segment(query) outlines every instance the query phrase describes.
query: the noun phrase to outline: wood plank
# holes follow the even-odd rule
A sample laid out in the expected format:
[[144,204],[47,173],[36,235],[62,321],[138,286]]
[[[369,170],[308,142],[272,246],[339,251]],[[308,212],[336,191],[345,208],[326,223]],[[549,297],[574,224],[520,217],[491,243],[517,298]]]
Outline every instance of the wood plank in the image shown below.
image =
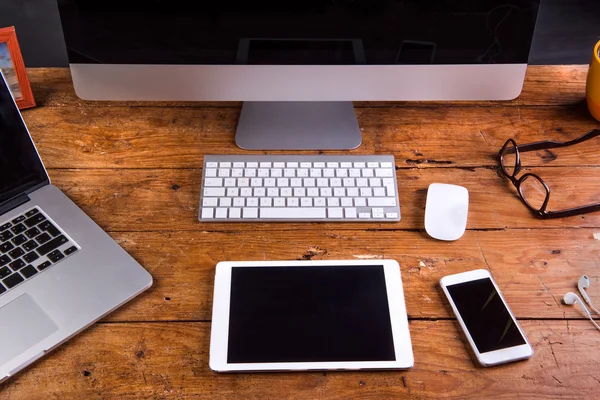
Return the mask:
[[406,371],[225,374],[216,374],[208,369],[210,324],[202,323],[98,324],[0,387],[0,397],[6,400],[41,398],[98,399],[113,398],[191,398],[195,396],[214,399],[315,398],[341,399],[354,398],[418,398],[429,399],[452,398],[471,399],[494,398],[508,399],[521,398],[594,398],[600,387],[600,372],[590,366],[597,364],[597,330],[587,321],[523,321],[522,325],[536,352],[531,360],[492,368],[481,368],[474,365],[460,339],[456,325],[450,321],[421,321],[411,323],[410,327],[415,357],[415,368]]
[[[52,168],[200,168],[204,154],[252,154],[238,148],[234,142],[235,130],[240,110],[236,108],[196,108],[153,107],[135,108],[111,106],[107,107],[39,107],[22,113],[45,163]],[[570,140],[600,126],[589,114],[584,104],[574,107],[549,108],[493,107],[458,107],[454,106],[409,108],[357,108],[357,114],[363,133],[363,144],[358,149],[341,154],[395,154],[397,167],[449,167],[496,166],[498,152],[509,137],[522,144],[543,140]],[[567,149],[534,152],[529,154],[528,165],[600,165],[597,155],[600,139]]]
[[468,231],[463,238],[455,242],[441,242],[431,239],[424,232],[303,230],[300,236],[297,231],[286,229],[278,232],[258,230],[253,231],[195,232],[130,232],[112,233],[113,237],[150,272],[154,279],[154,286],[132,302],[108,317],[108,321],[194,321],[211,319],[214,275],[215,266],[220,261],[301,260],[377,260],[381,258],[396,259],[401,266],[407,309],[410,319],[451,317],[438,282],[443,276],[479,268],[490,269],[515,314],[520,318],[586,318],[579,308],[562,306],[561,299],[566,292],[576,290],[576,283],[581,275],[587,274],[593,282],[588,294],[594,302],[600,305],[599,242],[592,237],[597,230],[585,229],[494,231]]
[[[571,105],[581,103],[585,96],[585,83],[588,67],[587,65],[569,65],[567,66],[528,66],[523,91],[517,100],[505,102],[459,102],[464,105],[491,106],[499,106],[506,107],[524,105]],[[43,69],[27,69],[35,98],[38,105],[57,107],[72,107],[76,106],[99,107],[110,107],[118,104],[132,106],[153,106],[157,103],[145,102],[92,102],[79,99],[74,92],[69,70],[65,68],[47,68]],[[166,106],[187,107],[191,105],[205,107],[231,107],[240,108],[241,102],[162,102]],[[356,102],[355,107],[371,107],[375,104],[387,107],[411,106],[417,104],[448,104],[439,102],[388,102],[384,103]]]
[[[60,188],[106,230],[113,231],[200,230],[219,231],[242,230],[319,229],[333,231],[355,229],[424,229],[424,212],[428,185],[434,182],[454,183],[465,186],[470,192],[468,229],[541,228],[574,227],[600,227],[600,212],[568,218],[543,220],[533,216],[519,198],[514,187],[494,169],[480,168],[412,168],[397,170],[397,176],[402,217],[400,222],[378,223],[340,222],[332,223],[200,223],[197,217],[200,195],[201,169],[97,170],[49,170],[50,176],[54,184]],[[592,167],[572,168],[568,167],[554,168],[532,169],[545,177],[552,191],[550,209],[589,204],[600,201],[600,193],[597,189],[597,183],[600,176],[600,168]]]

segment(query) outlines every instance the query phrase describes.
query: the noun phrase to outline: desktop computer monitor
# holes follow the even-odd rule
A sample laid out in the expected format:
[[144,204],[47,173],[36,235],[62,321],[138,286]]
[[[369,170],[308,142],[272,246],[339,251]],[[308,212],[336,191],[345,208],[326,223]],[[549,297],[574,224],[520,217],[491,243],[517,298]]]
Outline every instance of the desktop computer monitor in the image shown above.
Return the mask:
[[540,0],[290,0],[280,1],[106,0],[57,0],[76,93],[85,100],[204,101],[244,101],[236,136],[237,145],[249,149],[351,149],[360,145],[362,138],[351,101],[508,100],[517,97],[522,88]]

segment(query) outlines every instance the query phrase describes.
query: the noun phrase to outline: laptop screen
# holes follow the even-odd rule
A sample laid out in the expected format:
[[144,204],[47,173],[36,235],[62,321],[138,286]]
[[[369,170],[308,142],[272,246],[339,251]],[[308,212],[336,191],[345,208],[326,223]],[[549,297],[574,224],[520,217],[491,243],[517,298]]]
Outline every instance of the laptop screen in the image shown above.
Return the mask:
[[21,118],[20,113],[12,98],[7,84],[0,73],[0,205],[6,201],[48,180],[48,177],[38,154],[28,133],[26,126]]

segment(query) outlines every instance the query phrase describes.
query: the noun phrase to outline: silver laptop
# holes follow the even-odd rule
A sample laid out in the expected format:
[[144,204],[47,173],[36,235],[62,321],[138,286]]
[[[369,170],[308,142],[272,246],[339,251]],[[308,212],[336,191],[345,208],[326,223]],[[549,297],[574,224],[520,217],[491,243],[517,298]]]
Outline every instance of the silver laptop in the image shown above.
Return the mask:
[[6,380],[82,330],[128,301],[152,285],[152,277],[76,205],[58,189],[52,185],[4,78],[0,72],[0,382]]

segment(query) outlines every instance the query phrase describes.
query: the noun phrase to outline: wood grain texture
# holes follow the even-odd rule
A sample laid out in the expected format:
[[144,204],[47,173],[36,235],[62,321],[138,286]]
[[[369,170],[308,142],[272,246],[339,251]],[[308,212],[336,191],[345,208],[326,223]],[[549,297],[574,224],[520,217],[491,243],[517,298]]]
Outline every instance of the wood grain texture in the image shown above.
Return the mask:
[[[585,83],[588,65],[569,65],[565,66],[528,66],[522,93],[517,99],[509,102],[455,102],[463,106],[482,106],[507,107],[519,105],[560,105],[565,106],[578,104],[585,100]],[[69,70],[62,68],[47,68],[43,69],[29,69],[29,77],[38,105],[47,106],[72,107],[76,106],[109,107],[122,105],[133,106],[156,106],[154,102],[93,102],[79,99],[74,92]],[[178,107],[241,107],[241,103],[235,102],[167,102],[162,104]],[[398,107],[414,105],[416,102],[356,102],[356,107]],[[449,103],[421,102],[424,106],[444,104]]]
[[[87,107],[50,107],[31,110],[23,114],[44,159],[54,168],[201,168],[204,154],[240,153],[234,142],[235,131],[240,108],[193,107],[96,107],[91,105]],[[543,140],[570,140],[600,126],[589,114],[585,103],[570,107],[458,107],[451,105],[436,107],[411,107],[355,108],[363,136],[363,144],[350,154],[394,154],[398,168],[419,167],[468,167],[497,165],[496,155],[507,139],[512,138],[523,144]],[[571,149],[559,151],[543,151],[532,153],[528,162],[533,165],[599,165],[600,161],[586,145],[582,144]],[[600,147],[600,138],[591,142]]]
[[600,278],[595,272],[600,264],[600,243],[592,237],[597,230],[589,229],[515,230],[509,235],[504,231],[468,231],[462,239],[454,242],[440,242],[432,240],[424,232],[355,230],[339,232],[330,230],[304,230],[300,236],[296,230],[283,229],[277,232],[259,230],[255,231],[145,232],[119,232],[111,235],[153,275],[154,286],[135,300],[109,316],[107,321],[207,321],[211,319],[213,287],[215,266],[219,261],[304,260],[326,260],[347,259],[362,260],[395,259],[400,263],[408,314],[411,319],[451,318],[438,283],[443,276],[477,268],[489,269],[502,289],[503,293],[517,317],[532,319],[584,318],[583,313],[577,308],[563,306],[560,301],[565,292],[576,290],[576,282],[581,275],[589,273],[593,287],[587,293],[600,305]]
[[[495,156],[508,137],[520,143],[574,138],[600,125],[590,117],[583,101],[587,66],[529,67],[522,96],[511,102],[418,102],[354,103],[365,143],[352,154],[394,154],[402,215],[400,223],[228,223],[198,223],[197,215],[204,154],[240,154],[233,141],[241,103],[88,102],[75,97],[68,69],[29,70],[30,79],[39,107],[22,112],[54,184],[69,196],[152,274],[155,286],[0,387],[1,399],[232,398],[258,399],[271,398],[411,398],[436,399],[595,398],[600,388],[597,348],[599,335],[579,308],[563,306],[560,301],[565,292],[575,290],[578,277],[586,273],[592,280],[589,296],[600,304],[600,242],[593,237],[600,232],[600,213],[555,220],[541,220],[532,216],[520,201],[513,186],[500,174]],[[400,262],[416,364],[409,371],[270,374],[215,374],[208,369],[210,327],[215,264],[227,260],[318,260],[391,258]],[[536,351],[532,360],[494,368],[478,368],[471,359],[437,283],[442,276],[478,268],[490,269]],[[529,153],[522,156],[523,172],[534,171],[551,186],[551,209],[600,202],[600,138],[573,148]],[[463,238],[454,242],[439,242],[428,237],[423,226],[426,189],[433,182],[457,183],[470,189],[469,227]]]
[[529,361],[491,368],[483,368],[473,365],[453,321],[420,321],[409,324],[416,362],[414,368],[406,371],[368,372],[341,372],[217,374],[208,369],[210,323],[152,323],[98,324],[11,380],[0,388],[0,397],[6,400],[65,398],[73,399],[192,398],[228,399],[242,397],[246,399],[283,398],[371,399],[394,398],[444,399],[449,398],[471,399],[498,398],[503,399],[594,398],[600,388],[597,372],[587,367],[597,363],[597,330],[585,321],[524,321],[522,325],[536,352]]
[[[340,231],[351,229],[424,229],[424,212],[428,185],[434,182],[455,183],[465,186],[470,193],[468,229],[478,229],[584,227],[600,227],[600,213],[561,219],[541,220],[532,215],[521,201],[514,187],[493,168],[411,168],[396,170],[401,210],[401,221],[397,223],[276,223],[199,223],[197,218],[202,174],[200,169],[50,169],[50,179],[105,229],[111,231],[128,231],[183,230],[190,231],[255,230],[257,226],[262,230],[275,230],[306,227],[319,230]],[[599,167],[560,167],[556,168],[538,168],[533,171],[545,177],[552,190],[550,208],[589,204],[600,201],[600,192],[597,188],[600,171]]]

